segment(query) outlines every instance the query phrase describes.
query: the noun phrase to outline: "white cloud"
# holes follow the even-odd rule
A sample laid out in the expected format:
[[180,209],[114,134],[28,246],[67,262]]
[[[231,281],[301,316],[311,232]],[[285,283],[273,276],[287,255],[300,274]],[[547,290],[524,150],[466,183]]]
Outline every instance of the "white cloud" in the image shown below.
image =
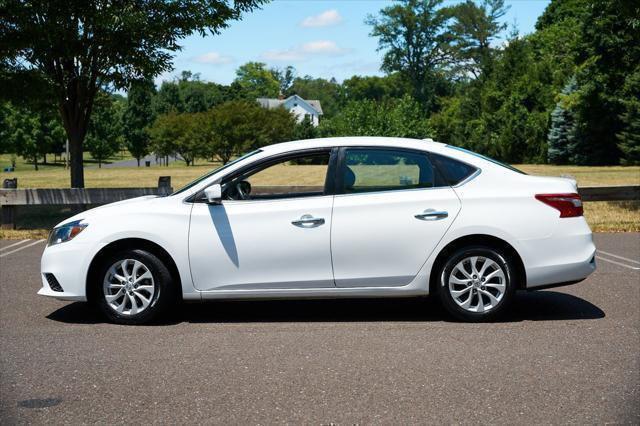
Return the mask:
[[330,9],[323,12],[317,15],[306,17],[300,24],[300,26],[305,27],[322,27],[333,26],[338,24],[342,22],[342,18],[338,11],[334,9]]
[[323,40],[318,41],[314,41],[303,44],[300,48],[303,52],[311,54],[341,55],[347,53],[349,49],[342,48],[338,46],[335,42],[331,41]]
[[219,65],[232,63],[234,60],[231,56],[223,55],[217,52],[209,52],[192,58],[193,61],[199,63],[206,64]]
[[273,50],[267,51],[262,54],[262,58],[266,60],[279,61],[287,62],[299,61],[305,59],[304,55],[300,52],[296,50],[292,49],[286,50]]
[[284,50],[271,50],[262,54],[262,58],[266,60],[289,62],[305,60],[312,56],[341,56],[349,53],[351,49],[339,47],[335,42],[326,40],[319,40],[306,43]]

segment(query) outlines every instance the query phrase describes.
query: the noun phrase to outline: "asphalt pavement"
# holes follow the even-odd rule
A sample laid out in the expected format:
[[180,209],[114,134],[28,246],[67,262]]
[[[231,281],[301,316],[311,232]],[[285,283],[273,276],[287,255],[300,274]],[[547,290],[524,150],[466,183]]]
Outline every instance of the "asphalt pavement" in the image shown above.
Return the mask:
[[569,287],[519,294],[512,311],[501,323],[467,324],[450,321],[434,301],[417,299],[219,302],[183,305],[167,322],[158,325],[131,327],[104,323],[86,304],[55,301],[35,295],[40,286],[39,261],[44,241],[0,241],[0,424],[31,423],[81,423],[282,424],[427,424],[640,423],[640,234],[597,234],[598,270],[584,282]]

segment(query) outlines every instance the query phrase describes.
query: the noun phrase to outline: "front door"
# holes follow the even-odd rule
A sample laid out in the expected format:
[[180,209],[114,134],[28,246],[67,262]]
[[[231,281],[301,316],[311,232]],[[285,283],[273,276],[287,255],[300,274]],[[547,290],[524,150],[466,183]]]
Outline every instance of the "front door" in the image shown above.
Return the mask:
[[460,201],[451,187],[440,183],[426,153],[399,149],[359,148],[347,148],[341,155],[340,168],[337,181],[339,193],[335,196],[333,213],[331,246],[335,281],[338,287],[365,287],[402,286],[411,282],[443,236],[460,210]]
[[189,236],[189,254],[192,276],[196,288],[203,291],[218,290],[317,288],[334,286],[330,250],[330,237],[333,196],[324,194],[330,154],[329,150],[295,155],[261,164],[223,181],[223,202],[219,205],[211,205],[201,202],[193,203]]

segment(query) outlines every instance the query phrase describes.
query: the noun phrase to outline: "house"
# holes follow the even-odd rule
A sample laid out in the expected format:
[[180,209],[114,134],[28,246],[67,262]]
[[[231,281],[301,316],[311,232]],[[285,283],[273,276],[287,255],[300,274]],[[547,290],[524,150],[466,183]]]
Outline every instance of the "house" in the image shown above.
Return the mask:
[[313,126],[318,126],[319,122],[319,116],[323,114],[320,102],[319,100],[306,100],[297,95],[293,95],[285,99],[267,98],[257,98],[257,102],[264,108],[272,109],[280,107],[284,107],[289,111],[296,116],[298,122],[302,122],[307,117],[310,119]]

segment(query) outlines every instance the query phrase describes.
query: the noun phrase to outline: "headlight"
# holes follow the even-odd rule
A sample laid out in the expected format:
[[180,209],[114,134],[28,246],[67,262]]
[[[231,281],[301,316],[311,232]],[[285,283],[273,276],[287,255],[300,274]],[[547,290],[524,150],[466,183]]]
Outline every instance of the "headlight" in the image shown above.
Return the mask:
[[72,239],[85,229],[89,224],[81,224],[82,219],[77,221],[71,222],[61,226],[53,229],[50,234],[48,241],[48,246],[54,245],[69,241]]

